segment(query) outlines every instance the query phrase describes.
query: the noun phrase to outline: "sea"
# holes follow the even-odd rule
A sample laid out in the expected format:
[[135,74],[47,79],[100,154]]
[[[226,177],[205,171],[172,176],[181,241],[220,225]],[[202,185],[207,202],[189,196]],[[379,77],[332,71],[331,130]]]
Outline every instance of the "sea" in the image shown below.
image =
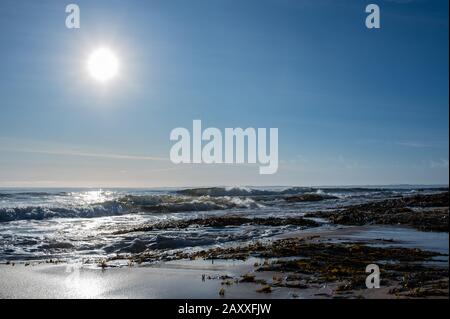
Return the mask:
[[[196,188],[104,189],[90,188],[82,189],[64,188],[52,189],[0,188],[0,262],[18,262],[54,260],[76,262],[136,254],[148,251],[159,252],[170,252],[205,249],[220,246],[246,243],[273,238],[287,233],[311,231],[303,226],[287,225],[282,226],[248,225],[217,227],[206,227],[194,224],[184,229],[175,228],[142,230],[142,226],[191,219],[224,216],[239,216],[248,218],[289,217],[301,217],[309,212],[329,210],[356,204],[418,194],[431,194],[449,190],[447,186],[400,185],[402,186],[314,187],[224,187]],[[323,200],[294,202],[285,199],[292,195],[318,194]],[[323,221],[319,229],[337,227]],[[448,233],[445,238],[448,244]]]

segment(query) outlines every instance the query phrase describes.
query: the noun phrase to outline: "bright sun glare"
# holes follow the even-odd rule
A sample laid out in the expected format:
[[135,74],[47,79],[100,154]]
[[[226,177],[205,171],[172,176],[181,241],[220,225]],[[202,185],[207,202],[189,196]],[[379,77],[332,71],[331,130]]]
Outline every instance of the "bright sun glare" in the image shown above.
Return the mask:
[[118,72],[119,65],[118,60],[115,54],[110,49],[104,48],[100,48],[91,53],[90,57],[89,57],[87,66],[89,72],[92,77],[100,82],[106,82],[110,80],[116,76]]

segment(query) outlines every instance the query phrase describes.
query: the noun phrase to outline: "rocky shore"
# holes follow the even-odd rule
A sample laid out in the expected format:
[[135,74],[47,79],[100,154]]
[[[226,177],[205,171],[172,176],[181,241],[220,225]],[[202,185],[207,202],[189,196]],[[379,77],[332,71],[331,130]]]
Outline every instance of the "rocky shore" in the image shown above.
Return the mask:
[[[101,283],[106,277],[111,284],[119,280],[128,294],[140,292],[145,296],[150,293],[162,296],[161,289],[172,287],[167,292],[168,296],[177,296],[179,280],[189,282],[190,286],[180,287],[180,296],[190,295],[195,292],[202,298],[403,298],[449,298],[448,253],[448,232],[449,192],[443,192],[438,194],[420,195],[372,201],[364,204],[342,207],[286,217],[245,217],[233,214],[164,221],[116,230],[111,235],[122,235],[132,238],[138,233],[166,230],[173,232],[188,232],[195,228],[216,229],[246,225],[272,227],[297,226],[295,232],[286,232],[279,236],[252,241],[240,242],[200,249],[167,249],[157,250],[147,249],[140,252],[118,254],[101,259],[85,259],[80,267],[89,269],[87,282],[91,282],[93,278]],[[45,269],[42,267],[60,267],[65,263],[56,260],[46,262],[26,263],[23,268],[12,263],[2,266],[4,284],[10,285],[14,292],[15,276],[29,275],[28,269]],[[375,264],[380,268],[381,289],[366,289],[366,266]],[[405,231],[409,240],[426,233],[434,245],[422,246],[414,242],[407,243],[402,239],[386,238],[382,235]],[[286,201],[322,200],[317,197],[299,198],[285,197]],[[138,274],[143,273],[153,276],[144,286]],[[380,231],[380,227],[392,227],[391,233]],[[41,280],[35,285],[46,286],[46,280]],[[55,289],[62,289],[55,278]],[[26,290],[16,288],[20,296]],[[162,280],[160,274],[170,274]],[[120,279],[133,277],[133,281]],[[178,276],[172,282],[170,276]]]
[[[448,266],[434,265],[432,261],[439,257],[448,258],[444,254],[416,249],[385,246],[381,247],[365,244],[348,242],[340,243],[330,243],[330,239],[318,235],[304,238],[298,237],[282,239],[263,243],[259,242],[243,246],[224,248],[218,248],[190,253],[179,252],[167,259],[174,260],[209,260],[214,263],[214,260],[240,260],[245,261],[256,259],[262,261],[253,263],[253,270],[238,276],[224,276],[210,279],[216,279],[221,280],[224,287],[245,283],[253,283],[260,286],[256,291],[262,293],[270,293],[274,289],[280,288],[306,290],[318,290],[322,287],[327,286],[330,292],[322,297],[345,298],[362,298],[367,290],[365,283],[367,275],[365,271],[367,265],[376,264],[380,267],[382,280],[381,285],[388,288],[382,297],[406,297],[433,297],[448,298]],[[152,262],[161,257],[149,252],[133,256],[130,260],[133,264]]]
[[[367,275],[365,271],[366,266],[376,262],[382,270],[382,285],[391,287],[389,293],[398,296],[416,297],[433,296],[448,297],[448,269],[437,267],[429,267],[421,263],[431,260],[440,254],[415,249],[399,248],[382,248],[352,243],[348,244],[333,244],[321,242],[319,238],[311,239],[288,238],[265,245],[257,244],[244,247],[227,249],[216,249],[192,255],[188,258],[223,259],[236,259],[247,258],[251,256],[266,258],[264,262],[255,264],[255,273],[262,272],[276,273],[271,280],[259,282],[267,287],[266,292],[270,291],[273,287],[283,287],[305,289],[311,286],[327,284],[333,286],[334,293],[339,297],[350,296],[357,296],[358,291],[366,289],[365,280]],[[247,274],[242,276],[241,281],[255,281],[256,276]]]
[[449,232],[449,192],[442,192],[444,193],[429,195],[419,195],[408,197],[387,200],[346,207],[330,211],[309,213],[304,217],[317,217],[326,219],[335,224],[348,225],[382,224],[387,225],[408,225],[422,231],[432,231]]
[[[448,298],[448,259],[448,255],[414,248],[397,247],[393,240],[380,239],[364,242],[341,241],[329,236],[322,236],[319,231],[316,236],[300,237],[292,237],[224,248],[220,247],[194,252],[179,251],[173,254],[160,254],[149,251],[127,257],[131,264],[145,264],[163,260],[239,260],[246,261],[256,259],[252,270],[238,276],[219,276],[214,279],[221,280],[222,287],[220,293],[224,293],[231,285],[250,283],[257,285],[257,292],[269,294],[275,289],[318,290],[325,285],[329,288],[329,294],[317,293],[317,296],[339,298],[362,298],[367,290],[365,283],[367,265],[376,264],[381,268],[381,285],[389,288],[384,290],[382,297],[405,298],[421,297]],[[246,224],[279,226],[286,225],[297,225],[312,228],[321,224],[308,218],[322,218],[334,224],[351,225],[365,225],[382,224],[411,226],[421,231],[431,231],[448,232],[448,191],[440,194],[415,196],[378,201],[326,211],[310,213],[303,217],[287,218],[246,218],[238,216],[227,216],[202,218],[150,225],[128,230],[126,232],[147,231],[158,229],[185,229],[189,227],[223,227]],[[108,267],[108,262],[125,257],[118,256],[102,263],[100,267]],[[447,264],[435,263],[440,258],[447,259]]]

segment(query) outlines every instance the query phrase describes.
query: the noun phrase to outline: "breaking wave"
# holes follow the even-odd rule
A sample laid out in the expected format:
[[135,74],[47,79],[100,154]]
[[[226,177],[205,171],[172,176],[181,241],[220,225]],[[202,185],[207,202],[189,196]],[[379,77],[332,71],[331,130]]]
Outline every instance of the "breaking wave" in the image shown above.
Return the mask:
[[213,197],[234,196],[262,196],[285,195],[292,195],[315,191],[313,188],[305,187],[294,187],[277,190],[270,190],[258,189],[242,187],[213,187],[211,188],[199,188],[185,189],[177,191],[178,194],[190,196],[209,196]]
[[0,208],[0,222],[6,222],[20,220],[40,220],[52,218],[88,218],[108,216],[118,215],[126,213],[126,212],[120,203],[112,202],[89,206],[75,207],[24,207],[4,208]]
[[248,198],[243,199],[236,197],[226,196],[220,197],[202,196],[193,198],[186,196],[181,196],[165,195],[161,196],[151,195],[145,196],[127,196],[119,200],[127,205],[145,212],[177,212],[200,211],[220,210],[236,208],[257,208],[263,206]]
[[173,213],[180,212],[222,210],[237,208],[245,209],[263,207],[250,198],[241,198],[228,196],[217,198],[207,196],[195,197],[164,195],[151,195],[137,196],[129,195],[118,199],[97,204],[64,207],[40,206],[13,207],[7,208],[0,208],[0,222],[6,222],[20,220],[42,220],[52,218],[89,218],[120,215],[136,213]]
[[[0,191],[0,223],[21,220],[42,220],[54,218],[88,218],[123,215],[128,214],[145,214],[212,211],[219,210],[242,209],[255,209],[279,205],[298,205],[304,202],[335,198],[343,200],[359,200],[394,197],[408,195],[418,192],[427,192],[426,188],[381,188],[341,187],[337,188],[327,187],[320,188],[316,187],[257,188],[239,187],[212,187],[210,188],[195,188],[167,191],[156,191],[144,193],[137,192],[109,191],[98,190],[94,191],[72,192],[59,190],[54,192],[48,191],[31,192],[26,190],[21,192],[7,191]],[[432,188],[433,193],[442,188]],[[449,189],[443,186],[444,191]]]

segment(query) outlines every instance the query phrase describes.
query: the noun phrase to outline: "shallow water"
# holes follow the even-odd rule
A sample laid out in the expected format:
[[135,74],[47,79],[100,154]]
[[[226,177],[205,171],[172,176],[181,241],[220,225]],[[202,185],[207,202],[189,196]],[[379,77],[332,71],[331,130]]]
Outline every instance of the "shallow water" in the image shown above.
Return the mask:
[[[371,226],[362,231],[357,231],[351,234],[346,235],[345,238],[352,241],[375,241],[372,245],[395,246],[400,246],[410,248],[419,248],[425,250],[437,252],[443,254],[448,254],[449,250],[449,234],[441,232],[422,232],[409,227],[389,226]],[[376,241],[377,241],[381,241],[377,245]]]

